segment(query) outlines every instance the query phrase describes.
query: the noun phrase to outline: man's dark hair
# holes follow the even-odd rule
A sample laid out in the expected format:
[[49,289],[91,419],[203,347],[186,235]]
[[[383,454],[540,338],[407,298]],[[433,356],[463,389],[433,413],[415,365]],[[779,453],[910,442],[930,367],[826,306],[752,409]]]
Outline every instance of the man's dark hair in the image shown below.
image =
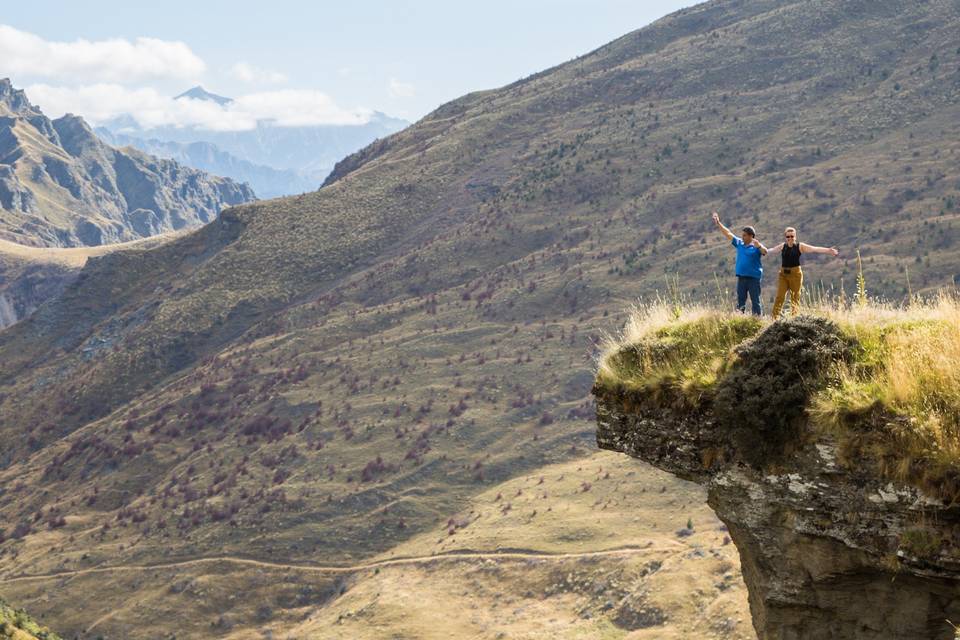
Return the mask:
[[742,231],[750,234],[751,236],[756,237],[756,232],[754,228],[754,227],[748,225],[743,228]]

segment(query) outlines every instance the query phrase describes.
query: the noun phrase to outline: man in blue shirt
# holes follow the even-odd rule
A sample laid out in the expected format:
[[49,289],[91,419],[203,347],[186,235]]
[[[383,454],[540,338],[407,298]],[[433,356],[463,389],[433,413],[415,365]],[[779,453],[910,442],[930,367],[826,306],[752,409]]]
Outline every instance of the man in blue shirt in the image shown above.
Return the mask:
[[735,248],[737,253],[736,258],[735,270],[737,278],[737,310],[741,312],[745,311],[746,302],[748,295],[751,300],[753,315],[762,315],[761,292],[761,283],[763,271],[761,261],[762,256],[767,255],[767,249],[756,237],[756,232],[752,226],[747,226],[742,229],[741,237],[736,237],[732,231],[723,225],[717,212],[713,212],[712,217],[714,222]]

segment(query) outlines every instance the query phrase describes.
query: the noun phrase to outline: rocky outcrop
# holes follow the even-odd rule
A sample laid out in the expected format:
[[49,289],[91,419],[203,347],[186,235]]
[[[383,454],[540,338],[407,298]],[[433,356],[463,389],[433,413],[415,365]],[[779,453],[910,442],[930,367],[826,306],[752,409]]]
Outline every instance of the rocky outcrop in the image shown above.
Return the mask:
[[0,208],[30,213],[36,209],[36,200],[32,192],[25,188],[10,165],[0,165]]
[[55,263],[34,263],[13,261],[0,255],[0,330],[12,325],[27,317],[44,302],[59,295],[69,283],[75,279],[79,271],[75,268]]
[[811,438],[771,469],[760,470],[742,463],[710,406],[697,410],[657,408],[639,395],[597,387],[593,390],[597,398],[597,442],[601,448],[625,453],[708,489],[708,502],[727,527],[740,553],[755,628],[761,640],[876,639],[894,640],[954,639],[955,630],[949,621],[960,621],[960,553],[956,544],[960,530],[960,509],[928,498],[912,487],[900,486],[838,463],[835,445],[828,436]]
[[0,237],[23,244],[45,246],[88,246],[125,241],[205,223],[213,219],[223,208],[256,199],[252,189],[245,185],[130,149],[116,149],[102,142],[82,118],[69,114],[52,121],[31,104],[23,92],[15,89],[6,79],[0,81]]

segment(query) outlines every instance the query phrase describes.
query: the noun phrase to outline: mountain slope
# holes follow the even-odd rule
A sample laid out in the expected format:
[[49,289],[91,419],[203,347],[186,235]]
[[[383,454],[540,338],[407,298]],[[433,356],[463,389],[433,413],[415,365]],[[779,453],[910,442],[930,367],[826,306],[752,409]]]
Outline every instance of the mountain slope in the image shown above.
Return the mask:
[[31,247],[0,239],[0,330],[32,314],[39,305],[56,297],[75,279],[86,262],[91,257],[100,256],[117,251],[146,249],[166,242],[178,234],[173,233],[160,235],[134,241],[89,247],[61,248],[45,248]]
[[0,237],[24,244],[46,246],[91,246],[143,237],[204,223],[215,217],[222,207],[254,200],[254,194],[248,187],[136,151],[121,151],[103,144],[81,118],[69,114],[55,120],[48,119],[28,101],[23,92],[14,89],[7,79],[0,81]]
[[[811,279],[852,286],[853,249],[862,248],[870,291],[896,298],[906,289],[905,260],[914,291],[950,285],[960,266],[955,247],[960,59],[954,36],[960,23],[954,2],[741,2],[728,0],[684,10],[568,63],[502,88],[470,94],[441,107],[418,123],[344,160],[323,189],[311,194],[230,208],[213,223],[160,248],[93,259],[58,300],[0,334],[0,413],[14,417],[0,426],[1,494],[0,511],[23,535],[0,546],[0,587],[70,633],[90,626],[141,638],[157,637],[173,611],[190,611],[192,626],[177,637],[239,637],[255,628],[286,632],[294,619],[338,622],[340,614],[389,629],[403,624],[397,609],[377,606],[368,573],[314,583],[286,569],[168,568],[160,588],[146,579],[155,564],[225,556],[277,563],[353,566],[412,546],[441,553],[467,540],[508,547],[514,539],[472,538],[471,527],[497,514],[532,526],[526,550],[602,550],[636,542],[630,531],[641,526],[676,537],[702,496],[654,477],[621,475],[592,462],[591,352],[599,332],[615,330],[623,307],[677,278],[686,295],[713,296],[730,281],[731,250],[710,225],[709,211],[716,206],[730,222],[755,224],[771,244],[782,225],[796,223],[804,240],[841,246],[841,260],[809,260]],[[678,555],[674,584],[695,584],[691,619],[673,620],[688,637],[750,637],[726,591],[742,589],[732,563],[701,586],[705,558],[725,559],[722,534]],[[657,633],[668,621],[648,607],[634,617],[585,606],[587,586],[569,591],[531,590],[523,605],[596,617],[595,634]],[[607,516],[603,530],[547,522],[567,509]],[[507,591],[542,569],[534,563],[509,573],[474,561]],[[56,573],[99,568],[103,573],[58,587]],[[617,509],[620,504],[650,504],[661,489],[669,496],[657,512]],[[591,566],[613,585],[619,562],[599,557]],[[574,486],[547,473],[551,465],[568,465]],[[473,583],[450,581],[449,604]],[[716,522],[692,519],[693,530],[715,531]],[[541,614],[516,614],[533,629]],[[79,601],[97,605],[97,611],[65,608]],[[496,635],[496,616],[477,634]],[[652,604],[668,587],[649,585]],[[216,594],[216,606],[207,606],[197,593]],[[17,571],[39,577],[14,581]]]

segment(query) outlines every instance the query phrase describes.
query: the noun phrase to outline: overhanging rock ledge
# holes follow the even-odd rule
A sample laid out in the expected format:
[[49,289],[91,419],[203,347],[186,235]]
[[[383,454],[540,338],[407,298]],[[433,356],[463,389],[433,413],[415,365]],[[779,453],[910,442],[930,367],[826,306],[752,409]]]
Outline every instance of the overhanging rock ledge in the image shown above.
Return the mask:
[[709,504],[726,525],[739,551],[755,629],[761,640],[876,639],[953,639],[956,633],[950,621],[960,624],[960,557],[953,542],[960,536],[960,508],[928,498],[912,487],[900,486],[839,464],[833,442],[827,437],[812,438],[773,470],[760,471],[736,461],[737,457],[709,410],[656,409],[633,393],[597,387],[597,441],[600,448],[622,452],[682,478],[706,486]]

